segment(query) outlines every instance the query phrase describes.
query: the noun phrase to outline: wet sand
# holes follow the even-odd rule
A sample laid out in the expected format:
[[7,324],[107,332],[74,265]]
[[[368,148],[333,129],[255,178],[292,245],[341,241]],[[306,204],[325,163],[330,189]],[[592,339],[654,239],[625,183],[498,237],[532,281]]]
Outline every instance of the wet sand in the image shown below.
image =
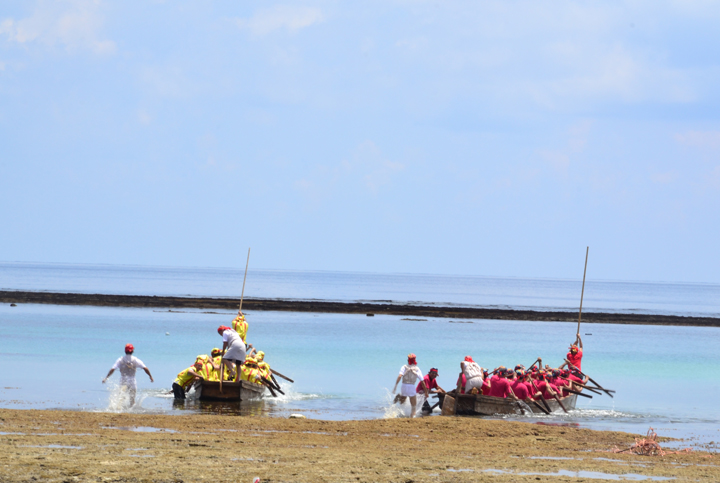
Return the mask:
[[[246,298],[243,303],[245,311],[277,311],[362,314],[385,314],[409,317],[425,317],[459,319],[511,320],[528,321],[577,321],[577,312],[519,310],[469,307],[402,304],[383,301],[376,303],[319,301],[313,300],[305,301],[278,299],[268,299]],[[180,309],[212,309],[237,310],[238,300],[225,298],[150,296],[63,293],[16,291],[0,291],[0,303],[33,304],[78,305]],[[658,314],[622,314],[591,312],[583,312],[582,319],[584,323],[641,324],[652,325],[670,325],[720,327],[720,318],[666,315]]]
[[[608,453],[614,446],[627,447],[634,441],[633,435],[616,432],[601,432],[574,428],[471,418],[436,417],[409,419],[350,421],[327,421],[206,415],[148,415],[0,409],[0,481],[94,481],[133,482],[182,481],[227,481],[250,482],[255,475],[263,481],[388,482],[487,481],[499,482],[572,481],[601,481],[588,476],[617,479],[617,474],[672,478],[676,481],[720,481],[720,468],[717,458],[701,452],[660,457]],[[571,474],[548,476],[567,471],[589,471],[603,474]]]

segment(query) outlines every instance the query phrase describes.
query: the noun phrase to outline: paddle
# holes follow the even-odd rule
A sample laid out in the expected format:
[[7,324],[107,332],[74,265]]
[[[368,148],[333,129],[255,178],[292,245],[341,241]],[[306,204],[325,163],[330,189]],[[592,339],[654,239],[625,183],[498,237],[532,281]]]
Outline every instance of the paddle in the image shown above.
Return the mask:
[[537,387],[534,381],[531,381],[531,383],[533,387],[536,391],[540,393],[540,397],[549,414],[551,412],[552,412],[549,406],[542,393]]
[[270,380],[264,377],[262,379],[265,384],[268,388],[274,389],[281,393],[281,394],[285,395],[285,393],[281,390],[279,386],[275,386]]
[[271,372],[276,375],[292,383],[294,383],[294,380],[290,379],[289,377],[285,376],[274,369],[271,369]]
[[597,386],[597,388],[603,391],[612,398],[614,398],[614,396],[610,393],[616,391],[608,390],[606,389],[601,386],[594,380],[582,372],[575,366],[566,359],[564,360],[572,367],[583,377],[587,377],[589,381],[590,381]]
[[564,391],[584,397],[593,399],[592,398],[592,396],[585,394],[581,393],[581,392],[570,389],[566,387],[562,389]]
[[573,381],[569,379],[562,376],[559,376],[561,379],[572,382],[572,383],[581,387],[585,389],[596,394],[603,394],[598,390],[593,389],[595,388],[589,387],[576,381]]
[[279,384],[272,373],[271,371],[270,375],[271,379],[275,385],[276,386],[279,388],[280,387]]
[[[568,413],[562,402],[558,396],[556,392],[555,394],[553,394],[554,399],[556,400],[565,413]],[[549,384],[548,382],[547,384]]]
[[534,400],[531,400],[536,407],[541,410],[541,412],[545,413],[546,415],[550,415],[550,412]]

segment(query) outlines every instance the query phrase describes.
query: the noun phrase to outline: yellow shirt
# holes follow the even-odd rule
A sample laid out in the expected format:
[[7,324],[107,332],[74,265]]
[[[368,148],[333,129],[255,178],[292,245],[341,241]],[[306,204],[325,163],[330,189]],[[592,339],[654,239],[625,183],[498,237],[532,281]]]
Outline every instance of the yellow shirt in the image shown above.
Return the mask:
[[[219,381],[219,369],[215,369],[211,367],[210,376],[210,381]],[[226,381],[230,380],[230,376],[231,372],[230,367],[231,366],[225,365],[224,370],[225,376],[223,380]],[[212,360],[217,366],[221,365],[222,356],[217,356]]]
[[246,342],[246,338],[248,329],[248,325],[246,321],[244,316],[237,316],[232,322],[232,327],[239,335],[243,342]]
[[244,366],[241,373],[241,380],[243,380],[259,384],[261,380],[260,371],[256,368],[252,368]]
[[190,371],[195,371],[195,367],[192,366],[180,372],[177,376],[175,382],[184,388],[191,384],[194,379],[194,375],[190,374]]

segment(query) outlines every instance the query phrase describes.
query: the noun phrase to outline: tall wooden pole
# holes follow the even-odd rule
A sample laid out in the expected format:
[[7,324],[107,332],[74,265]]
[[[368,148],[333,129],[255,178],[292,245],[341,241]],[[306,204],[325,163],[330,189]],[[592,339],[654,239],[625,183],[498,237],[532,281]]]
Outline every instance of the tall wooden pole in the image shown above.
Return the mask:
[[239,312],[240,310],[241,312],[244,295],[244,291],[247,274],[248,266],[249,264],[250,248],[248,248],[248,253],[247,257],[245,273],[244,277],[240,303],[239,308]]
[[581,320],[582,308],[584,293],[584,288],[587,268],[587,264],[589,251],[589,245],[586,250],[586,254],[585,267],[584,271],[582,289],[581,293],[581,297],[578,322],[577,333],[578,335],[580,332],[580,326]]

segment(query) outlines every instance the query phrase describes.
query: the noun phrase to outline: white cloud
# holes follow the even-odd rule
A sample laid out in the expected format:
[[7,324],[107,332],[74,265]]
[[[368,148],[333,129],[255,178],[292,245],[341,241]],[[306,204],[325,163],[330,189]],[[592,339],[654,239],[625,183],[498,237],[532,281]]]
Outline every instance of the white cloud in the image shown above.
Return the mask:
[[689,132],[675,134],[674,138],[678,143],[698,148],[708,148],[715,149],[720,148],[720,131],[687,131]]
[[76,0],[61,2],[50,2],[40,1],[31,16],[22,19],[6,18],[0,22],[0,35],[5,35],[8,41],[20,44],[38,43],[48,46],[63,45],[68,51],[87,50],[97,54],[111,54],[115,52],[116,46],[115,42],[104,38],[101,34],[104,18],[101,12],[101,5],[99,1],[85,0]]
[[295,33],[299,30],[321,22],[325,19],[322,12],[319,8],[290,6],[277,6],[272,8],[259,10],[250,18],[246,19],[236,19],[236,23],[240,28],[249,30],[253,35],[260,36],[266,35],[279,30],[285,30],[291,33]]
[[376,195],[382,188],[392,184],[393,180],[405,169],[405,165],[387,158],[373,141],[365,141],[357,146],[350,156],[332,165],[317,165],[313,171],[307,176],[294,182],[295,189],[315,208],[328,199],[346,196],[358,190],[366,194]]

